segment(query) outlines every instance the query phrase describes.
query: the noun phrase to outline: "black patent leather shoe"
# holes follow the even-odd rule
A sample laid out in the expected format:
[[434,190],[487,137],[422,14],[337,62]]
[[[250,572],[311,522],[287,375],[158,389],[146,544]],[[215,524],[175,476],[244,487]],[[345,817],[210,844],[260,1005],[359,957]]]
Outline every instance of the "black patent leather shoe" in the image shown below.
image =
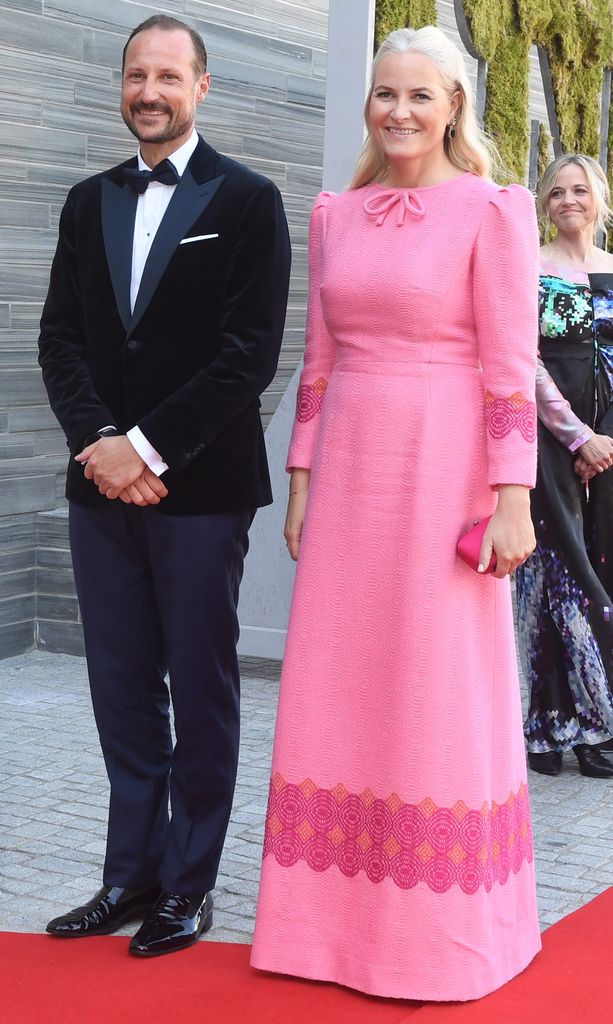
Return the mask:
[[562,754],[558,751],[547,751],[542,753],[532,752],[528,752],[528,763],[531,770],[546,775],[555,776],[560,773],[562,766]]
[[49,922],[45,930],[53,936],[65,938],[76,938],[97,935],[111,934],[120,928],[123,924],[136,918],[142,918],[150,911],[160,893],[160,886],[132,889],[120,887],[103,886],[89,902]]
[[613,765],[601,752],[597,747],[582,744],[574,747],[573,750],[578,760],[580,773],[584,776],[594,778],[613,778]]
[[181,950],[195,943],[202,933],[206,932],[211,928],[213,921],[213,902],[211,894],[207,893],[202,897],[190,897],[173,894],[163,891],[153,909],[131,941],[128,951],[139,956],[157,956]]

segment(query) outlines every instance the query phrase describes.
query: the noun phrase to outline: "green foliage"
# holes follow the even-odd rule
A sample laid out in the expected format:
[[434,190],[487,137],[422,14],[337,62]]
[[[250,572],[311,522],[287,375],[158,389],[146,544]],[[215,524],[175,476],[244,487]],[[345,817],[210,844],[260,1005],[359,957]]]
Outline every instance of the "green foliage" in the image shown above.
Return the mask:
[[516,5],[520,31],[526,37],[531,40],[535,40],[548,31],[554,12],[554,7],[559,6],[558,0],[517,0]]
[[608,171],[609,181],[613,186],[613,80],[612,78],[611,99],[608,142]]
[[602,69],[613,64],[613,0],[497,0],[463,0],[476,48],[488,62],[488,99],[485,117],[486,126],[496,140],[504,160],[514,176],[524,179],[528,142],[527,115],[528,89],[528,53],[531,43],[538,43],[547,50],[551,68],[562,146],[567,151],[585,152],[598,158],[599,150]]
[[539,125],[537,174],[540,179],[551,159],[551,136],[545,124],[541,121]]
[[[551,136],[545,124],[541,121],[539,125],[538,150],[537,173],[538,178],[541,178],[552,157],[551,152]],[[545,223],[540,222],[539,225],[541,236],[541,240],[543,244],[549,243],[554,238],[556,233],[554,228],[549,222]]]
[[504,36],[508,31],[511,23],[512,5],[511,0],[500,0],[494,3],[482,0],[464,0],[465,13],[470,23],[472,36],[475,47],[485,60],[492,62],[496,55],[499,46]]
[[527,118],[529,91],[529,46],[525,38],[517,32],[505,31],[502,35],[496,51],[496,56],[488,68],[486,109],[484,117],[486,129],[496,142],[505,172],[504,178],[506,182],[525,180],[529,145]]
[[551,15],[548,25],[541,24],[533,40],[547,48],[550,61],[562,144],[565,150],[582,151],[598,158],[602,78],[602,68],[613,63],[613,0],[549,0]]
[[390,32],[396,29],[405,27],[418,28],[428,25],[435,25],[437,21],[436,0],[377,0],[375,16],[375,33],[376,47],[380,44]]

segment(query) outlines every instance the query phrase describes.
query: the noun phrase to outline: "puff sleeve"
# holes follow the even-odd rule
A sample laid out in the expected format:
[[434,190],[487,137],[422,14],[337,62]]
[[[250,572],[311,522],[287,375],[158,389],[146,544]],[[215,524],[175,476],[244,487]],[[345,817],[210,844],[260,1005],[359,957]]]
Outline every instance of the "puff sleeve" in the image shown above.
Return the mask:
[[322,308],[320,292],[324,272],[326,252],[325,242],[328,205],[334,197],[333,193],[322,192],[317,197],[310,217],[308,251],[308,271],[309,275],[304,362],[299,384],[295,417],[286,466],[288,472],[295,468],[310,469],[318,431],[321,411],[328,383],[335,362],[335,343],[326,326]]
[[473,305],[483,377],[488,461],[488,482],[493,487],[500,484],[517,484],[534,487],[536,475],[536,419],[535,386],[537,358],[538,328],[539,242],[534,200],[529,191],[518,185],[498,189],[491,197],[480,227],[473,254]]

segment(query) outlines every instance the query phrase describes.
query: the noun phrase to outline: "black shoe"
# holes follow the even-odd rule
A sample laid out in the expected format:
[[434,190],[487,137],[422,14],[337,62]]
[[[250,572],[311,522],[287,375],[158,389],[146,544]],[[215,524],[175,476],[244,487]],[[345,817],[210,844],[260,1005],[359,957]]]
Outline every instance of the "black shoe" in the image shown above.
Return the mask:
[[74,938],[95,935],[104,935],[113,933],[128,921],[145,916],[153,906],[160,893],[160,886],[131,889],[113,886],[103,886],[97,894],[86,904],[50,921],[46,928],[47,932],[56,937]]
[[562,766],[562,754],[558,751],[547,751],[542,753],[532,752],[528,752],[528,763],[531,770],[542,774],[554,776],[560,773]]
[[573,751],[578,759],[580,772],[584,776],[594,778],[613,778],[613,765],[600,751],[597,747],[583,744],[574,747]]
[[203,932],[207,932],[211,928],[213,921],[213,902],[211,894],[207,893],[202,897],[191,897],[162,892],[156,904],[130,943],[129,952],[139,956],[156,956],[180,950],[194,944]]

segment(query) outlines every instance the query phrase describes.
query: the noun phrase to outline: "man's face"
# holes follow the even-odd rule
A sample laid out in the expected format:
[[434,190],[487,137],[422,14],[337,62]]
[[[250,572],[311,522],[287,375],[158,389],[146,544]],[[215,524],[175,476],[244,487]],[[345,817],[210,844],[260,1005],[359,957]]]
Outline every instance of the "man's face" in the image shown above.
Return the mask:
[[138,33],[129,45],[126,54],[122,81],[121,114],[128,128],[141,143],[156,145],[175,142],[181,145],[191,134],[195,122],[196,106],[205,98],[210,82],[209,73],[197,77],[193,64],[195,55],[192,41],[189,34],[181,29],[167,30],[154,28]]

